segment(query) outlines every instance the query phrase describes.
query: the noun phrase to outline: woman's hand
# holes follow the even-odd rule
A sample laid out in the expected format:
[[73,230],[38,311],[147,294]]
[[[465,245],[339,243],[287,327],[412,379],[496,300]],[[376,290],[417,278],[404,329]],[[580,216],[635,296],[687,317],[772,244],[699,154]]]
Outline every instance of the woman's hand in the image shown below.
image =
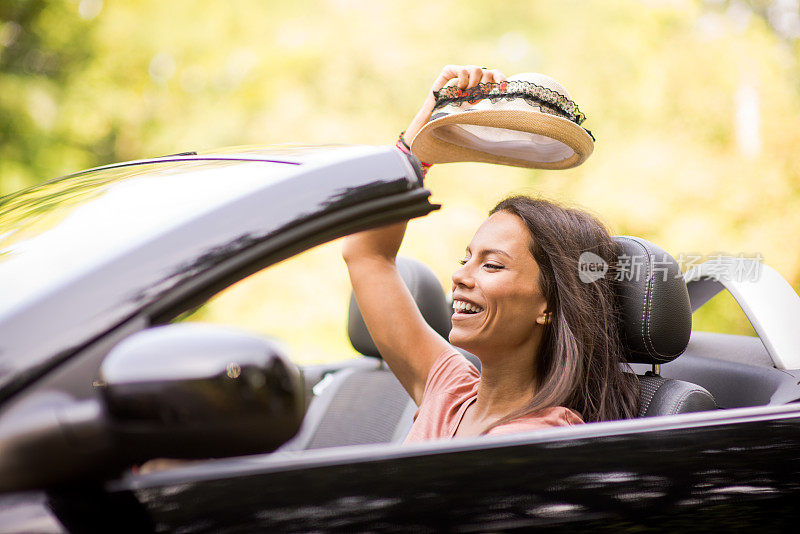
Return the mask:
[[507,80],[505,76],[499,69],[485,69],[472,65],[463,66],[459,65],[446,65],[433,83],[431,90],[421,108],[405,131],[404,138],[409,145],[422,127],[428,122],[435,103],[434,91],[438,91],[453,81],[461,89],[467,89],[473,87],[479,83],[499,83]]
[[366,258],[373,258],[382,260],[390,263],[394,263],[405,234],[407,222],[402,222],[353,234],[346,237],[343,243],[342,254],[346,263]]

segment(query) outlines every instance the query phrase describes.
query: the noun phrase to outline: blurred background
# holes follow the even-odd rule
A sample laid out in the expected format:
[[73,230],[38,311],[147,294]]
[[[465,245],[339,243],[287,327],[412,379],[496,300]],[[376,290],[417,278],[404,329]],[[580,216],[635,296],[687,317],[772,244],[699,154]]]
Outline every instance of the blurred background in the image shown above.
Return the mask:
[[[566,171],[538,171],[479,164],[450,164],[433,167],[426,183],[444,209],[412,224],[402,252],[431,264],[445,287],[475,229],[498,200],[512,192],[538,194],[589,210],[606,222],[612,233],[637,235],[658,243],[688,266],[720,253],[761,257],[798,288],[800,284],[800,251],[793,246],[800,227],[800,16],[797,0],[624,0],[450,1],[298,0],[291,2],[255,0],[204,1],[196,0],[5,0],[0,3],[0,195],[58,176],[105,163],[222,146],[285,143],[346,143],[391,144],[411,120],[443,64],[476,64],[513,73],[543,71],[565,85],[588,117],[584,125],[598,138],[593,156],[579,168]],[[337,243],[331,243],[258,274],[221,293],[189,318],[234,324],[282,338],[302,363],[352,356],[344,327],[349,286]],[[753,335],[750,325],[728,294],[718,296],[695,315],[695,329]]]

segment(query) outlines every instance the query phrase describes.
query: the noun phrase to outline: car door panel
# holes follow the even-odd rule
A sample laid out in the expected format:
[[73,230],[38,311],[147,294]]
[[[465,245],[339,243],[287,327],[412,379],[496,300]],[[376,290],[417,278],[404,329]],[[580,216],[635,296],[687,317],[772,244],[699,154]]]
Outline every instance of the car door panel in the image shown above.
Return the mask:
[[[403,448],[357,448],[366,455],[359,458],[345,452],[320,453],[285,463],[254,460],[235,460],[201,468],[124,481],[116,490],[133,491],[152,518],[157,531],[213,532],[266,531],[436,531],[444,529],[464,532],[542,527],[585,528],[631,531],[646,527],[658,530],[785,527],[797,518],[794,503],[800,469],[800,423],[797,415],[781,415],[737,422],[672,427],[660,421],[654,429],[620,433],[617,425],[588,425],[582,429],[547,431],[558,439],[508,443],[489,439],[447,444],[437,451],[436,444]],[[592,437],[579,436],[594,426],[599,429]]]

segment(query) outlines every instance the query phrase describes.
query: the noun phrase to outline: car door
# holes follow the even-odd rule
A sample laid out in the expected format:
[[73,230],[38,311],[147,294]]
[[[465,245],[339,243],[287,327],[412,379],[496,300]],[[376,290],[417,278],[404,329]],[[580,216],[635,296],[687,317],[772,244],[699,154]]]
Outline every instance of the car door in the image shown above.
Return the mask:
[[800,465],[800,411],[795,405],[738,409],[596,424],[509,436],[424,443],[407,446],[358,446],[305,452],[292,456],[262,456],[207,462],[144,476],[129,475],[106,486],[106,499],[115,502],[119,511],[148,522],[158,532],[443,531],[472,532],[588,528],[605,531],[758,529],[783,530],[794,526]]

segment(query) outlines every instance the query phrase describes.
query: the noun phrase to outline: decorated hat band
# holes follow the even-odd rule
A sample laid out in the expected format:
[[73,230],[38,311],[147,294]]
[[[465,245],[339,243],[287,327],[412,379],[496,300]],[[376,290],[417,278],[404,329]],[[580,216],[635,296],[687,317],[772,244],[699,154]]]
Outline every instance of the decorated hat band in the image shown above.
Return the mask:
[[526,81],[516,80],[510,82],[490,83],[481,83],[464,91],[456,86],[447,86],[433,93],[436,100],[431,121],[436,114],[436,110],[450,104],[457,104],[465,102],[474,105],[486,98],[494,105],[502,100],[509,101],[516,99],[521,99],[534,107],[540,107],[543,111],[566,118],[579,125],[586,121],[586,116],[581,111],[577,103],[552,89]]

